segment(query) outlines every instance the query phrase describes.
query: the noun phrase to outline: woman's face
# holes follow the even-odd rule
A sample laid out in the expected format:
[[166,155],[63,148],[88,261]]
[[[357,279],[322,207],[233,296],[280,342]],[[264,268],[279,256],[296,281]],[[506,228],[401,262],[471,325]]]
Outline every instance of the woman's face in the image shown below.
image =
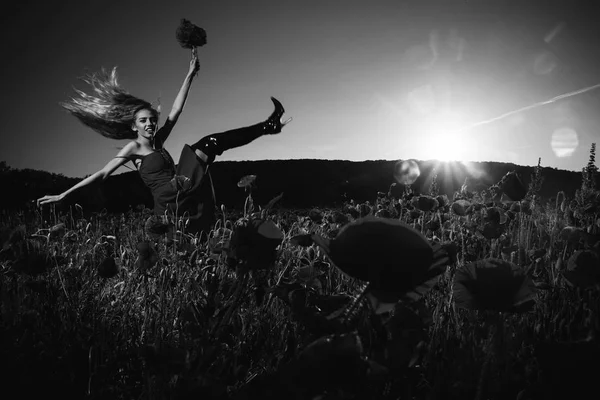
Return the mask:
[[132,128],[138,135],[147,139],[151,139],[156,132],[157,125],[158,119],[156,113],[152,110],[146,109],[142,109],[136,113],[134,123]]

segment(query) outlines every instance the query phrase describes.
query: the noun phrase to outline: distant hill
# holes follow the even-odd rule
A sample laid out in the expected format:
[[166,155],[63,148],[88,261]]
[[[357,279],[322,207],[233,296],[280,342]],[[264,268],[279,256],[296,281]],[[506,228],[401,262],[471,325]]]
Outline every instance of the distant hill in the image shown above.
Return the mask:
[[[253,194],[256,203],[263,205],[282,192],[283,197],[279,204],[285,208],[335,207],[350,199],[361,202],[375,199],[378,191],[387,192],[394,179],[395,161],[367,161],[361,162],[305,159],[297,160],[232,161],[216,162],[210,167],[218,203],[230,208],[242,208],[246,196],[244,189],[237,187],[237,182],[245,175],[257,175],[256,184]],[[74,193],[61,204],[64,208],[79,203],[86,211],[97,211],[104,209],[113,212],[121,212],[141,204],[152,207],[152,198],[150,192],[144,185],[138,173],[134,171],[112,176],[102,183],[93,184]],[[81,180],[63,175],[28,169],[14,169],[0,162],[0,184],[5,195],[0,196],[0,209],[22,208],[30,201],[47,194],[58,194]],[[499,181],[504,174],[513,170],[520,174],[525,184],[529,184],[535,168],[507,163],[489,162],[472,162],[467,165],[457,162],[440,164],[437,170],[437,181],[440,192],[450,196],[464,184],[466,179],[469,190],[478,191]],[[542,173],[544,180],[540,194],[547,199],[553,198],[559,190],[563,190],[568,197],[572,197],[581,184],[581,173],[545,167]],[[415,191],[423,193],[428,191],[436,161],[417,161],[421,174],[413,185]]]

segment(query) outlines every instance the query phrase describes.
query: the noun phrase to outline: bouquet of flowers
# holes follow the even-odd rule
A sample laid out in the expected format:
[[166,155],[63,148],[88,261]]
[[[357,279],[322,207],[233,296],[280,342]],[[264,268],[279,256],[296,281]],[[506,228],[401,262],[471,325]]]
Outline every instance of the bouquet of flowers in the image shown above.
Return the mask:
[[195,51],[197,47],[201,47],[207,43],[206,38],[206,34],[205,30],[195,25],[186,19],[181,19],[180,25],[178,27],[176,31],[176,37],[178,42],[183,48],[192,49],[192,51]]

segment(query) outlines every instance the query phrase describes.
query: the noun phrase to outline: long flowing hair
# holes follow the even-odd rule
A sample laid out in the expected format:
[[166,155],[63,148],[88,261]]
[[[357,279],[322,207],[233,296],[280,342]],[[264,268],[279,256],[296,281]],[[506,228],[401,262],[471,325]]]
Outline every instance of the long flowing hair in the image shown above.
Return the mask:
[[152,107],[151,103],[130,94],[119,86],[116,66],[110,72],[102,68],[100,72],[88,74],[80,78],[93,89],[93,93],[89,94],[75,88],[74,90],[78,96],[72,98],[68,101],[59,104],[76,117],[85,125],[104,136],[108,138],[120,140],[137,138],[137,134],[131,129],[137,112],[143,109],[152,110],[158,117],[158,111]]

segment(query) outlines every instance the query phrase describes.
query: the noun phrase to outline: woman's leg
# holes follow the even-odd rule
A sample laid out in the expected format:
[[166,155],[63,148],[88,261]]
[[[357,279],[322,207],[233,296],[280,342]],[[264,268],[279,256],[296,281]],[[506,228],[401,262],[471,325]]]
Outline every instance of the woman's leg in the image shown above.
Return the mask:
[[217,155],[221,155],[225,150],[243,146],[264,135],[280,133],[282,128],[285,124],[281,122],[281,117],[285,111],[281,103],[276,99],[271,97],[276,109],[266,121],[250,126],[213,134],[204,137],[197,142],[190,146],[198,156],[203,157],[199,152],[203,153],[207,158],[206,163],[211,164]]

